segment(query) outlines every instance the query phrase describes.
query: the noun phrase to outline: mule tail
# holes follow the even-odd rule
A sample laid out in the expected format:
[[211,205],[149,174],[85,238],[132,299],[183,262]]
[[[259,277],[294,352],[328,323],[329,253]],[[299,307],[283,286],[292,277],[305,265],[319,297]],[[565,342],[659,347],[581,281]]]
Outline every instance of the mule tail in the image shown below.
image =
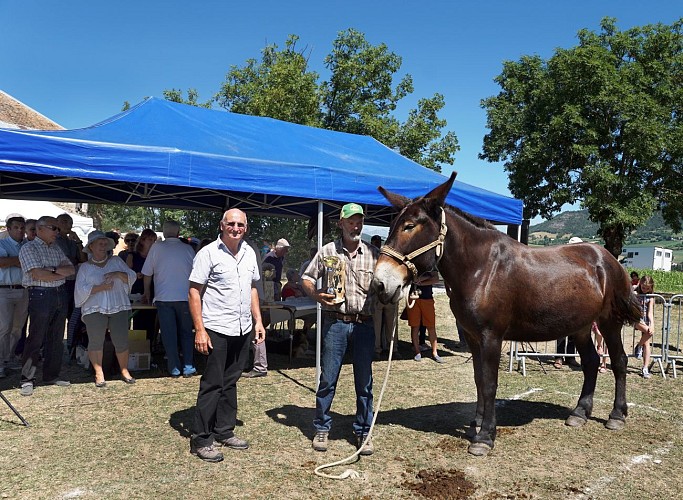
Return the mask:
[[642,315],[640,304],[634,291],[631,291],[627,299],[623,295],[619,294],[615,291],[615,295],[613,305],[613,312],[615,319],[616,319],[623,324],[632,324],[640,322]]

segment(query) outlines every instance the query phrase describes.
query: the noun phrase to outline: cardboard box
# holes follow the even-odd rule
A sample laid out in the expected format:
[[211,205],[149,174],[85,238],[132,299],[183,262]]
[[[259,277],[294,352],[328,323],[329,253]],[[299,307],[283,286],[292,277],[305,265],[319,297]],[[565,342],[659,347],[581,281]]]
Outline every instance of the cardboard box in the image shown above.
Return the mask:
[[129,351],[128,370],[132,371],[149,370],[151,366],[151,355],[149,346],[149,342],[145,339],[139,340],[131,340],[129,337]]

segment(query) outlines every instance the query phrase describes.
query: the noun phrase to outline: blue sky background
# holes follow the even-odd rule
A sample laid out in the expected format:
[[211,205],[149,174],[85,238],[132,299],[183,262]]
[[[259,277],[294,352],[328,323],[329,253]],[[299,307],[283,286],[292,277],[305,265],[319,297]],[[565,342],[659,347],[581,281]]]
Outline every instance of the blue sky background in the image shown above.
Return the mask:
[[404,58],[400,75],[411,73],[416,91],[404,101],[396,116],[402,120],[419,99],[439,92],[445,96],[446,106],[442,114],[462,145],[453,166],[444,167],[445,174],[458,170],[458,180],[508,196],[507,177],[502,166],[477,159],[486,132],[486,115],[480,107],[480,99],[497,94],[500,88],[492,81],[501,72],[503,60],[518,60],[522,55],[537,54],[548,59],[556,48],[577,45],[576,33],[583,28],[597,30],[603,16],[616,17],[619,29],[659,22],[670,24],[683,16],[680,1],[547,0],[517,1],[491,0],[467,1],[347,0],[343,2],[309,1],[278,2],[274,1],[87,0],[0,0],[0,88],[68,129],[90,126],[119,112],[125,100],[134,105],[148,95],[162,97],[162,90],[196,88],[202,101],[210,99],[219,89],[231,65],[243,66],[248,58],[260,59],[260,50],[271,42],[283,47],[289,33],[300,36],[299,47],[311,49],[310,68],[319,72],[324,80],[328,75],[322,63],[339,31],[352,27],[364,33],[370,44],[386,43],[390,50]]

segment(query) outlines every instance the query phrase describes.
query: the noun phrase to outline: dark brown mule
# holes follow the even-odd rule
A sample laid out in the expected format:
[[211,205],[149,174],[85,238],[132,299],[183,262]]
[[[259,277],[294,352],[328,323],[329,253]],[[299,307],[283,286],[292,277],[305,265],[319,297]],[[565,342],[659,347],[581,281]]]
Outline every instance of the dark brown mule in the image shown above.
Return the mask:
[[614,257],[603,248],[593,244],[579,244],[542,248],[531,248],[514,240],[487,222],[444,204],[455,178],[454,172],[449,180],[423,197],[413,200],[379,189],[398,211],[377,264],[373,284],[382,302],[398,302],[419,274],[437,267],[450,291],[450,307],[471,350],[477,391],[476,415],[468,432],[471,442],[468,451],[475,455],[486,455],[493,446],[496,435],[495,399],[502,341],[546,341],[571,335],[581,357],[584,382],[578,403],[565,422],[568,426],[581,426],[591,415],[599,361],[590,333],[593,320],[597,322],[609,350],[615,381],[615,400],[606,428],[623,429],[627,410],[625,384],[627,359],[621,339],[621,325],[640,320],[640,311],[627,274]]

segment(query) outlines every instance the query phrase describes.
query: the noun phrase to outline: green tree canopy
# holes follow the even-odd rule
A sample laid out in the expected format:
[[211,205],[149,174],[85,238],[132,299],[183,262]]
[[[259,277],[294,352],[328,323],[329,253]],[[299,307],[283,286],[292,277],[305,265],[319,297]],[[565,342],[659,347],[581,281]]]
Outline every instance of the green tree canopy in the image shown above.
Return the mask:
[[515,62],[506,61],[496,81],[502,89],[499,94],[482,100],[490,131],[485,137],[481,159],[503,162],[508,174],[511,193],[525,202],[525,218],[540,216],[548,218],[565,204],[579,202],[588,210],[590,219],[599,225],[599,232],[611,253],[618,256],[628,233],[641,225],[660,207],[667,224],[680,231],[683,202],[683,128],[681,123],[683,107],[683,18],[670,26],[659,24],[619,31],[613,18],[604,18],[599,33],[583,30],[578,33],[579,45],[570,49],[557,49],[549,60],[527,55]]

